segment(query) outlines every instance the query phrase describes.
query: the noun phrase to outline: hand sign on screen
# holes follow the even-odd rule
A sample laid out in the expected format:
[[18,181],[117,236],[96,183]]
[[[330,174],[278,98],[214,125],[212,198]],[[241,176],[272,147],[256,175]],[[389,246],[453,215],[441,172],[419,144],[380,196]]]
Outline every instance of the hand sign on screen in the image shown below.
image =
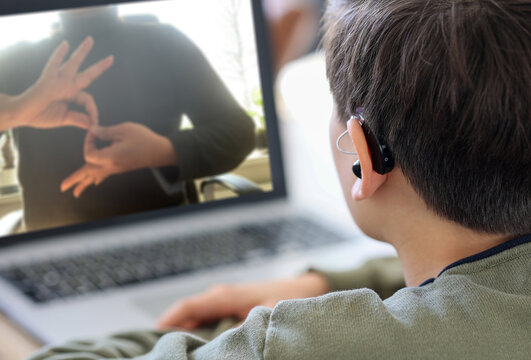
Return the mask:
[[[85,140],[84,151],[86,164],[63,181],[61,185],[61,191],[65,192],[74,186],[74,196],[79,197],[90,185],[98,185],[110,176],[140,169],[161,167],[177,164],[177,156],[171,143],[167,138],[156,133],[143,125],[127,122],[111,127],[95,127],[90,129]],[[96,145],[97,138],[111,144],[98,150]]]
[[[112,66],[114,59],[111,55],[79,73],[80,67],[94,45],[94,40],[88,36],[74,52],[70,58],[64,63],[69,47],[68,42],[62,42],[56,49],[49,59],[40,77],[35,84],[19,97],[22,103],[22,113],[20,117],[23,121],[23,125],[38,128],[53,128],[65,126],[73,126],[85,129],[98,124],[98,111],[94,100],[91,95],[83,91],[86,88]],[[71,103],[85,110],[84,112],[68,109]]]

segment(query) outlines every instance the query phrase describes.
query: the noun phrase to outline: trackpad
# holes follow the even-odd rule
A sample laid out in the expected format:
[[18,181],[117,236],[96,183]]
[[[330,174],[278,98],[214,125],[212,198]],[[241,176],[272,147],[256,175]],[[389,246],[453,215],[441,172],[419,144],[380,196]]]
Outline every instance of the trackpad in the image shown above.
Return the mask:
[[178,300],[185,297],[193,295],[198,293],[200,289],[199,288],[194,291],[193,289],[188,289],[188,291],[171,291],[159,292],[148,295],[135,297],[132,301],[134,305],[142,310],[143,312],[148,314],[155,319],[159,317],[172,305]]

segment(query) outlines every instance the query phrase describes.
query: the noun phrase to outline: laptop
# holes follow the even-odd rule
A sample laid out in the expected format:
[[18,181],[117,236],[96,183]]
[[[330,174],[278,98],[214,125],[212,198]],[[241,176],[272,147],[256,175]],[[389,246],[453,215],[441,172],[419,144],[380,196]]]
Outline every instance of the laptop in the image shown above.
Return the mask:
[[[77,128],[37,129],[29,128],[13,129],[3,134],[3,169],[0,174],[0,309],[44,344],[152,327],[159,315],[177,299],[203,291],[213,284],[260,280],[296,274],[312,266],[340,267],[348,263],[355,264],[352,254],[361,254],[360,241],[342,221],[334,221],[334,214],[316,214],[303,209],[288,198],[272,86],[267,38],[261,2],[257,0],[139,1],[36,1],[4,2],[0,6],[0,31],[4,34],[0,42],[0,92],[16,95],[35,82],[46,60],[60,40],[68,39],[72,50],[87,36],[93,36],[95,46],[86,61],[87,66],[107,55],[115,55],[115,65],[87,88],[100,108],[100,125],[109,128],[127,121],[173,140],[177,151],[186,143],[180,165],[161,168],[144,168],[112,175],[96,187],[90,185],[78,199],[70,191],[60,192],[60,179],[84,165],[82,144],[87,132]],[[232,111],[240,117],[240,124],[222,114]],[[213,87],[219,94],[209,95]],[[102,149],[115,144],[102,144]]]

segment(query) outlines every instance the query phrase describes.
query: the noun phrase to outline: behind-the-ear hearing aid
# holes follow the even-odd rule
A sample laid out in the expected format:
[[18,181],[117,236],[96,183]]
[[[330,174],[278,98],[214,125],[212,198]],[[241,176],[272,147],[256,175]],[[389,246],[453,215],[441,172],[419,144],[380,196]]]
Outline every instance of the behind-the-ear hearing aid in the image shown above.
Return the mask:
[[360,179],[362,178],[361,167],[360,161],[358,160],[353,164],[352,169],[352,170],[356,177],[358,177]]
[[[376,173],[383,175],[391,171],[394,167],[394,159],[388,147],[380,142],[366,124],[362,114],[359,111],[357,114],[352,116],[350,120],[355,120],[359,121],[365,136],[367,142],[371,157],[373,169]],[[358,160],[353,165],[352,170],[356,177],[361,179],[362,175],[360,161]]]

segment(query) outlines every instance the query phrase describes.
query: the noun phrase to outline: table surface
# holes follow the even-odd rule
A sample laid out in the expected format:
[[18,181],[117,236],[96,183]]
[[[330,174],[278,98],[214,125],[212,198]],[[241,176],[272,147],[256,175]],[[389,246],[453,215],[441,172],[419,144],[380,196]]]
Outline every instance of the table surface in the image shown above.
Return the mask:
[[[329,92],[325,74],[324,58],[322,54],[317,53],[287,65],[279,75],[276,87],[277,106],[281,123],[283,150],[285,162],[287,185],[291,198],[302,204],[314,207],[317,202],[322,213],[332,213],[346,223],[352,222],[340,189],[332,159],[328,135],[328,125],[332,107],[332,99]],[[0,360],[17,360],[25,358],[39,347],[39,343],[10,322],[6,317],[0,314]],[[353,234],[360,234],[359,230],[352,224]],[[386,250],[385,255],[390,253]]]

